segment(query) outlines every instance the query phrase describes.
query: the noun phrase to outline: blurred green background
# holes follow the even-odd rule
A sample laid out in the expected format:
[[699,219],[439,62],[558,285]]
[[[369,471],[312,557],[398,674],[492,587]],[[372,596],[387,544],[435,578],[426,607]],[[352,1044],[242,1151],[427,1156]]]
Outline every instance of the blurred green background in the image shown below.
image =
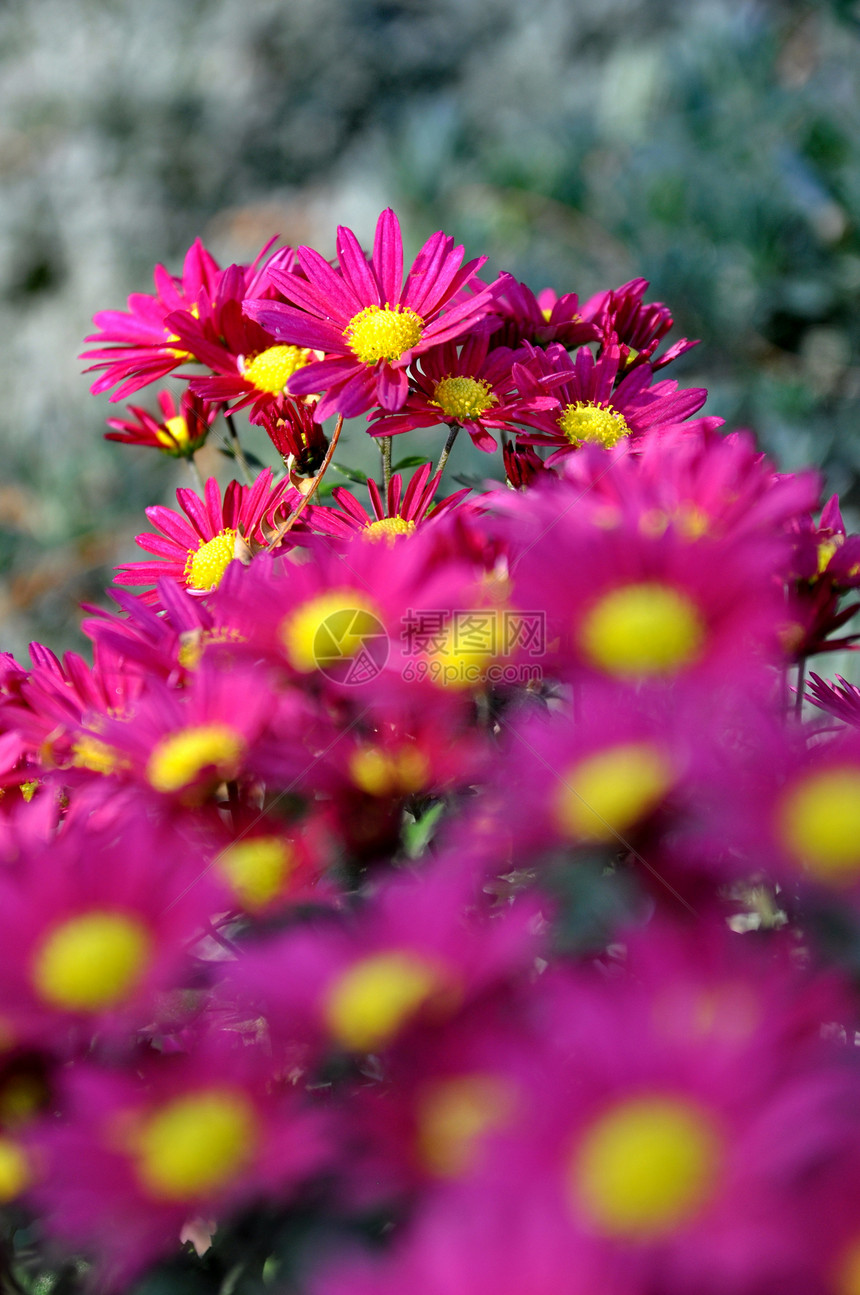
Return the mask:
[[[149,291],[156,260],[177,272],[189,242],[199,233],[222,262],[250,259],[272,232],[332,254],[335,225],[344,222],[368,241],[379,209],[390,203],[400,213],[410,254],[439,227],[534,286],[590,293],[642,274],[676,313],[677,332],[704,339],[671,375],[711,390],[708,411],[754,430],[785,468],[820,463],[857,517],[860,407],[860,4],[726,0],[340,0],[7,0],[0,4],[0,285],[3,473],[0,482],[0,608],[3,648],[21,655],[32,636],[59,650],[78,643],[76,604],[99,598],[114,562],[131,557],[145,504],[170,501],[183,467],[157,454],[102,441],[109,401],[91,397],[77,357],[98,309],[122,308],[129,291]],[[457,471],[488,471],[492,461],[458,447]],[[436,450],[434,433],[406,451]]]

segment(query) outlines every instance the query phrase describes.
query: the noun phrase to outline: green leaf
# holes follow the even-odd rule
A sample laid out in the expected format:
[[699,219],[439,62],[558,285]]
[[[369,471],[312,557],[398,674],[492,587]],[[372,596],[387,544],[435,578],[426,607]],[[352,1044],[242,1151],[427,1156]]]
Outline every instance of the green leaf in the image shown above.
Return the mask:
[[400,460],[393,465],[393,471],[398,471],[405,468],[418,467],[431,462],[430,456],[412,455]]
[[444,800],[432,805],[418,820],[407,821],[404,828],[404,843],[408,856],[413,859],[417,858],[424,852],[434,833],[436,826],[446,807]]
[[367,475],[361,471],[346,467],[336,463],[332,462],[330,466],[348,480],[358,484],[366,484],[367,480]]

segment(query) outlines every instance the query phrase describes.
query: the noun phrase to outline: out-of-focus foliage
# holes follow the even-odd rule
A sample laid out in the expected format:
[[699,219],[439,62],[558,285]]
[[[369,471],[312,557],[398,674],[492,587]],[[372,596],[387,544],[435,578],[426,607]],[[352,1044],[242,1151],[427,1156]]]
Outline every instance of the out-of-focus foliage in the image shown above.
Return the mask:
[[[128,291],[148,291],[155,260],[177,270],[187,244],[200,233],[222,261],[249,259],[272,231],[331,253],[336,219],[369,237],[376,212],[389,202],[400,210],[413,246],[440,225],[532,283],[585,293],[641,273],[677,313],[679,330],[705,341],[683,364],[683,385],[709,385],[709,411],[753,428],[788,468],[807,461],[826,463],[833,487],[851,495],[858,467],[860,236],[860,12],[854,4],[667,0],[314,0],[9,0],[0,10],[0,279],[3,480],[0,490],[0,609],[5,615],[4,646],[17,651],[34,633],[60,647],[69,642],[76,601],[99,596],[109,564],[127,554],[144,505],[172,493],[176,464],[100,441],[109,402],[91,400],[76,357],[95,309],[121,308]],[[490,466],[463,456],[466,471]]]

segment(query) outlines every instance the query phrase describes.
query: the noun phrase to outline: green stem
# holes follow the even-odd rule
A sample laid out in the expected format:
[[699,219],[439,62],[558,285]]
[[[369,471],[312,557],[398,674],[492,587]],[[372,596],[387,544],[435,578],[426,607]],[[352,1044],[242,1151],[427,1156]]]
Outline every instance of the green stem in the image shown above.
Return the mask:
[[224,405],[222,412],[227,426],[232,451],[238,463],[246,485],[253,485],[254,478],[241,446],[232,416]]
[[451,428],[446,443],[439,458],[434,475],[438,475],[442,473],[446,465],[452,448],[460,430],[460,424],[453,424]]
[[392,438],[389,436],[380,438],[380,447],[382,459],[383,475],[383,493],[386,498],[391,478],[392,454]]
[[205,490],[203,479],[198,466],[193,455],[185,459],[193,482],[194,487],[202,497]]
[[799,721],[802,717],[805,683],[806,658],[804,655],[798,663],[797,672],[796,692],[794,708],[795,718]]

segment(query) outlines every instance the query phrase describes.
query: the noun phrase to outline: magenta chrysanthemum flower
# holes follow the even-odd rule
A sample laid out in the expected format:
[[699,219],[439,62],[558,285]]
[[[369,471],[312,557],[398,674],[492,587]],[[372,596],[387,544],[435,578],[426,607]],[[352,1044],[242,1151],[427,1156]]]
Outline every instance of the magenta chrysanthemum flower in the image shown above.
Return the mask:
[[199,358],[182,343],[174,325],[210,317],[214,306],[219,306],[232,297],[240,303],[243,297],[265,290],[261,275],[270,265],[282,263],[293,256],[290,248],[282,249],[274,253],[267,263],[264,259],[276,240],[269,240],[250,267],[232,266],[223,271],[198,238],[187,253],[181,277],[173,276],[160,264],[154,270],[155,295],[133,294],[128,298],[129,312],[105,311],[96,314],[94,321],[101,331],[85,339],[100,344],[97,350],[83,352],[80,358],[96,360],[86,371],[103,369],[104,373],[92,384],[92,393],[99,394],[120,383],[111,400],[120,400],[153,381],[160,380],[179,366]]
[[[517,394],[511,368],[518,354],[503,346],[489,352],[489,338],[485,333],[468,338],[460,350],[456,342],[449,342],[427,353],[411,373],[413,387],[403,408],[392,416],[378,410],[369,417],[374,420],[368,430],[372,436],[391,436],[417,428],[442,424],[463,426],[476,446],[487,453],[496,449],[496,441],[487,428],[512,428],[517,421],[522,400]],[[545,394],[530,400],[528,409],[552,409],[555,405],[554,398]]]
[[188,391],[183,392],[178,408],[170,391],[163,390],[157,395],[162,417],[158,418],[142,407],[132,405],[128,406],[132,419],[109,418],[106,424],[113,430],[104,434],[106,439],[141,446],[156,448],[173,457],[190,457],[202,446],[217,415],[215,408]]
[[605,342],[616,341],[621,347],[622,368],[630,369],[635,365],[649,364],[652,371],[662,367],[700,343],[696,340],[679,339],[659,357],[653,359],[656,348],[674,323],[670,309],[662,302],[644,303],[643,296],[650,283],[645,279],[636,278],[615,289],[598,294],[583,305],[582,313],[585,318],[594,322]]
[[181,277],[172,275],[160,264],[154,270],[155,295],[133,294],[128,298],[129,312],[101,311],[94,316],[94,322],[100,331],[85,340],[100,343],[97,349],[82,353],[80,358],[96,360],[87,371],[103,369],[103,373],[94,382],[91,389],[97,395],[120,383],[112,399],[119,400],[153,381],[159,380],[192,357],[177,344],[179,339],[166,324],[166,317],[175,311],[192,312],[198,308],[198,300],[212,295],[220,272],[217,262],[197,238],[187,253]]
[[393,542],[399,536],[410,535],[419,523],[434,517],[455,504],[469,492],[469,487],[453,493],[434,506],[433,500],[441,478],[439,472],[431,478],[432,466],[428,463],[419,468],[413,475],[404,493],[402,477],[399,473],[392,475],[384,502],[378,484],[372,479],[366,480],[373,514],[368,512],[348,489],[339,486],[332,492],[338,507],[311,506],[310,526],[316,531],[347,538],[363,534],[366,539]]
[[346,417],[357,416],[378,404],[391,413],[400,409],[408,396],[407,366],[418,354],[475,328],[487,316],[493,299],[493,287],[486,287],[468,296],[460,295],[486,259],[482,257],[462,265],[464,250],[440,230],[419,251],[404,284],[402,237],[399,223],[392,209],[386,209],[378,219],[372,257],[369,262],[352,231],[339,226],[337,240],[338,270],[311,248],[300,247],[296,255],[306,279],[278,268],[270,270],[269,279],[293,306],[264,299],[245,301],[246,313],[284,343],[324,351],[325,359],[309,364],[289,380],[289,394],[302,395],[325,392],[316,413],[320,421],[336,411]]
[[582,316],[577,293],[566,293],[559,297],[552,289],[545,289],[535,295],[526,284],[519,282],[506,272],[500,276],[493,312],[499,316],[501,326],[493,332],[493,346],[504,344],[516,348],[527,342],[542,346],[555,342],[571,348],[602,339],[603,333],[596,323]]
[[[122,585],[148,585],[167,577],[180,581],[191,593],[205,594],[217,587],[228,565],[235,558],[247,560],[255,548],[266,546],[268,530],[273,532],[279,519],[287,518],[301,498],[286,479],[273,486],[271,469],[265,469],[250,488],[233,481],[226,487],[223,500],[215,478],[206,480],[204,501],[191,489],[177,489],[177,499],[186,516],[159,505],[145,509],[147,516],[160,534],[145,533],[135,538],[139,546],[163,560],[128,564],[117,569],[116,582]],[[148,603],[157,602],[157,594],[153,591],[142,596]]]
[[678,383],[667,379],[651,385],[652,372],[647,365],[639,366],[618,382],[623,367],[620,348],[615,344],[608,346],[597,361],[587,348],[581,348],[573,360],[561,346],[553,345],[545,352],[533,351],[529,360],[513,369],[523,397],[537,399],[551,392],[557,402],[552,410],[524,408],[519,420],[535,430],[519,433],[523,442],[555,447],[549,463],[580,448],[583,444],[594,443],[608,449],[629,438],[632,443],[647,435],[664,434],[681,425],[688,430],[720,427],[724,420],[716,417],[689,419],[706,402],[706,389],[678,390]]
[[860,727],[860,688],[849,682],[840,675],[836,675],[837,683],[824,679],[811,671],[809,689],[806,695],[807,700],[841,720],[856,727]]

